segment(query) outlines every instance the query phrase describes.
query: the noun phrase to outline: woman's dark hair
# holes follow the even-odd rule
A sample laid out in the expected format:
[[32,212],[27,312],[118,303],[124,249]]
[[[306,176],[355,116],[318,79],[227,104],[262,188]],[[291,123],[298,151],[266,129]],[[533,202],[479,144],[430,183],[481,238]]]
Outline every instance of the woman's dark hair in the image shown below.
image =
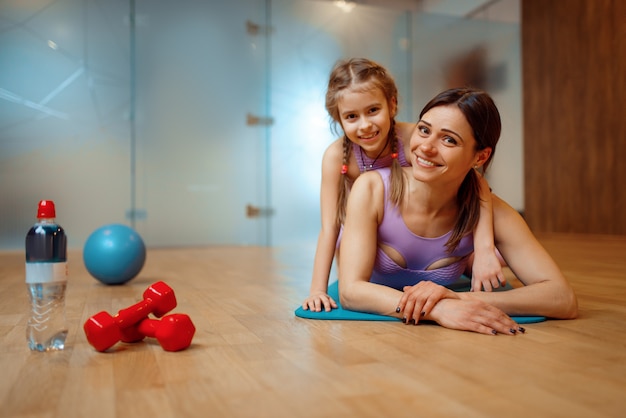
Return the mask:
[[[482,167],[483,174],[493,158],[501,132],[501,121],[499,112],[492,98],[484,91],[472,88],[455,88],[442,92],[425,105],[420,114],[420,120],[425,113],[434,107],[456,105],[465,117],[472,129],[476,144],[476,152],[491,147],[491,154]],[[461,185],[457,194],[457,202],[459,206],[459,212],[455,226],[446,246],[451,253],[456,248],[463,237],[474,230],[478,222],[480,210],[480,185],[477,170],[471,169],[467,174]]]

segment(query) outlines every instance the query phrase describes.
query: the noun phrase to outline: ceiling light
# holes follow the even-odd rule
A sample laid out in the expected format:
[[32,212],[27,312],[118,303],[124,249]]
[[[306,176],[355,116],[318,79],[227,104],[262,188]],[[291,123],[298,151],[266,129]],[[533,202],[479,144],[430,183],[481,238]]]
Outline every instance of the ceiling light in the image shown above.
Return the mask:
[[356,3],[354,2],[342,0],[335,0],[334,3],[336,6],[346,13],[349,13],[356,5]]

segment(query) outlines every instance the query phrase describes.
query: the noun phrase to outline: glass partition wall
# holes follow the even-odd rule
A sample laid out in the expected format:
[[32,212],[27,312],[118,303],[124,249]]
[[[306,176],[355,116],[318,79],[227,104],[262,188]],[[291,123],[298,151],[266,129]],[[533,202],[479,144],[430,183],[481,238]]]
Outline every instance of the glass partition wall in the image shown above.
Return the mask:
[[175,246],[217,244],[228,245],[266,245],[269,241],[269,217],[254,208],[269,208],[268,183],[269,120],[268,101],[268,15],[264,1],[255,0],[215,1],[196,1],[136,0],[136,137],[137,142],[136,209],[136,228],[151,246]]
[[130,207],[130,169],[131,161],[130,122],[130,50],[129,3],[120,1],[91,2],[80,0],[54,1],[12,1],[0,2],[0,249],[23,249],[25,232],[35,220],[38,200],[55,199],[58,220],[70,236],[70,246],[82,246],[89,233],[103,223],[127,223],[125,215]]
[[337,59],[363,55],[384,64],[396,78],[400,94],[399,120],[413,120],[427,98],[451,83],[453,73],[467,76],[471,60],[484,65],[495,96],[511,107],[512,129],[507,140],[521,149],[521,102],[519,82],[519,33],[517,25],[427,15],[401,8],[354,5],[341,8],[333,1],[297,0],[176,0],[67,0],[22,2],[13,0],[0,5],[0,250],[22,250],[24,235],[32,223],[39,199],[53,199],[57,204],[58,219],[69,235],[69,247],[81,248],[92,230],[107,223],[123,223],[135,227],[149,246],[264,245],[313,248],[320,227],[319,192],[322,153],[334,138],[323,103],[328,74]]

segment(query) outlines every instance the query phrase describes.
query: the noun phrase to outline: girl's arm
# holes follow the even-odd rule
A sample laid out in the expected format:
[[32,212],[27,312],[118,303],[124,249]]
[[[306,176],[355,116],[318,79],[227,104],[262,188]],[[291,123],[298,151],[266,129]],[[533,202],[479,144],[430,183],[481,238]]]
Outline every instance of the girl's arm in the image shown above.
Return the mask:
[[477,173],[480,183],[480,211],[479,220],[474,233],[474,251],[472,269],[471,291],[479,291],[483,290],[488,292],[505,284],[505,279],[500,261],[496,254],[496,250],[494,242],[493,219],[492,200],[490,188],[487,182],[480,173]]
[[340,139],[329,146],[322,159],[322,175],[320,195],[321,215],[321,229],[318,237],[309,296],[303,301],[302,308],[317,312],[324,310],[329,311],[337,306],[336,302],[327,293],[330,272],[332,267],[339,230],[335,220],[337,212],[337,197],[339,193],[339,183],[341,174],[342,156],[342,148]]
[[494,233],[497,247],[515,275],[525,286],[504,292],[485,292],[459,293],[461,298],[471,300],[480,300],[488,303],[500,309],[510,315],[539,315],[554,318],[568,319],[575,318],[578,314],[577,300],[573,290],[552,258],[536,239],[523,219],[514,209],[493,194]]

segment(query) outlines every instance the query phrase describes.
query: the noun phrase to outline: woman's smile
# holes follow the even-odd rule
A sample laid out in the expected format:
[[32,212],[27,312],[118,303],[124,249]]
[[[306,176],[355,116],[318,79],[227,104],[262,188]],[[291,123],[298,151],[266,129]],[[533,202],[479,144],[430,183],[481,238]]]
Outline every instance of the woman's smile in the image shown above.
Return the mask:
[[442,165],[440,164],[438,164],[432,161],[426,159],[415,154],[416,158],[416,161],[418,165],[428,167],[437,167]]

